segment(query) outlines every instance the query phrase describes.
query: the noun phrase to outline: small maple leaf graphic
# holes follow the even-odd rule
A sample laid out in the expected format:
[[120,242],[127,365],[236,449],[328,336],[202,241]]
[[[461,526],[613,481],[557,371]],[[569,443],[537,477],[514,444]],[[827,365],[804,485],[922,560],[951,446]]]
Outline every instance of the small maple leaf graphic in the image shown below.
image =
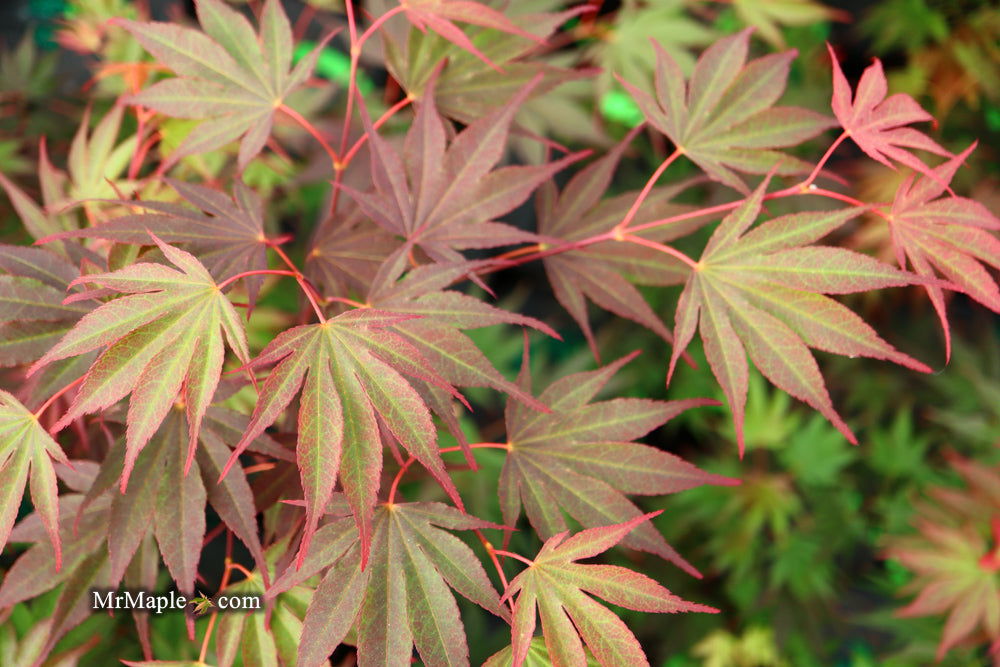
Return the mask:
[[197,592],[200,594],[192,599],[187,603],[194,606],[193,613],[200,616],[206,613],[208,609],[215,606],[210,597],[206,596],[200,591]]

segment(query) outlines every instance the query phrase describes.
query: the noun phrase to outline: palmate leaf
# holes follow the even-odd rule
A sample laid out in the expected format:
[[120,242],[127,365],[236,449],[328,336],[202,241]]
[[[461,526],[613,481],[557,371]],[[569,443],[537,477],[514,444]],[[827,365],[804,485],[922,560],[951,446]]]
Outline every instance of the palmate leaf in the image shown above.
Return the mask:
[[753,26],[759,31],[760,36],[774,46],[780,48],[785,48],[785,39],[779,26],[804,26],[817,24],[832,20],[850,20],[850,14],[832,9],[812,0],[734,0],[733,5],[737,14],[746,25]]
[[833,68],[833,84],[832,109],[844,130],[869,157],[887,166],[895,168],[890,158],[931,177],[936,178],[930,167],[912,153],[911,149],[923,150],[947,157],[952,155],[924,134],[905,125],[916,122],[933,121],[933,117],[921,108],[911,96],[901,93],[886,97],[888,87],[881,63],[877,58],[863,73],[853,97],[850,86],[845,77],[832,47],[828,44]]
[[0,586],[0,609],[8,610],[16,604],[32,599],[61,585],[47,626],[39,638],[39,655],[45,656],[62,636],[92,613],[91,588],[106,588],[109,584],[108,552],[104,542],[107,532],[110,498],[103,496],[87,507],[83,507],[84,494],[94,480],[98,466],[94,462],[76,461],[73,469],[57,463],[57,474],[71,491],[58,497],[58,529],[62,552],[62,569],[56,570],[57,553],[49,538],[46,520],[37,510],[20,521],[10,534],[11,541],[33,544],[7,571]]
[[[267,268],[266,243],[263,206],[257,194],[240,180],[235,180],[232,198],[212,188],[169,179],[164,180],[187,202],[195,206],[198,211],[168,202],[141,200],[120,203],[144,209],[149,212],[122,216],[92,227],[60,233],[41,239],[42,243],[65,238],[97,238],[135,245],[152,245],[150,233],[157,235],[164,243],[185,243],[219,282],[241,272]],[[262,276],[245,277],[250,303],[254,303],[263,280]]]
[[291,26],[279,0],[268,0],[262,11],[259,36],[245,17],[219,0],[199,0],[195,4],[203,32],[169,23],[138,22],[119,18],[114,21],[130,32],[159,62],[173,70],[178,77],[159,82],[128,99],[130,103],[143,106],[172,117],[207,119],[188,135],[170,157],[175,160],[187,155],[213,150],[241,137],[237,164],[241,170],[260,152],[270,135],[274,114],[289,94],[302,85],[311,73],[322,45],[318,46],[292,69],[293,39]]
[[[975,147],[975,143],[964,151],[934,169],[931,176],[910,176],[898,189],[891,208],[889,222],[892,240],[900,266],[905,268],[907,260],[913,271],[921,276],[934,277],[935,270],[964,292],[992,310],[1000,313],[1000,290],[983,263],[1000,270],[1000,241],[996,233],[1000,228],[1000,221],[982,204],[971,199],[955,196],[940,198],[958,168]],[[941,321],[945,334],[947,353],[950,358],[951,341],[942,287],[930,284],[925,287]]]
[[722,221],[707,244],[678,301],[674,329],[675,344],[668,373],[668,383],[678,359],[698,328],[705,348],[706,357],[727,398],[734,419],[741,456],[744,448],[743,421],[748,379],[747,352],[757,368],[776,386],[820,411],[850,442],[857,442],[851,430],[834,410],[818,367],[808,347],[849,356],[865,356],[892,361],[925,373],[931,369],[885,342],[859,316],[823,294],[843,294],[920,282],[919,277],[855,252],[827,246],[808,246],[864,211],[860,208],[791,214],[775,218],[747,232],[760,213],[768,178],[750,196]]
[[222,473],[226,475],[246,446],[278,418],[300,390],[296,454],[306,506],[306,525],[297,561],[301,564],[338,477],[347,497],[360,532],[363,559],[367,561],[372,519],[382,468],[382,427],[427,469],[460,507],[462,503],[436,448],[437,433],[425,402],[404,375],[427,381],[454,394],[454,389],[436,372],[416,347],[391,328],[398,322],[414,317],[367,308],[347,312],[318,324],[295,327],[278,335],[251,364],[255,367],[278,362],[261,387],[260,395],[246,430]]
[[762,57],[746,63],[751,28],[717,41],[701,55],[687,84],[679,65],[669,53],[654,43],[657,53],[655,97],[623,81],[651,125],[668,137],[680,151],[716,180],[745,193],[749,190],[737,172],[762,174],[776,168],[779,174],[809,172],[811,165],[774,149],[798,145],[835,125],[832,119],[804,108],[773,106],[784,92],[791,60],[797,55],[794,50]]
[[79,276],[79,271],[65,258],[40,248],[21,247],[0,244],[0,272],[0,297],[0,367],[4,367],[33,362],[39,358],[61,338],[80,317],[91,310],[94,302],[63,303],[65,293],[70,283]]
[[[479,57],[449,42],[440,36],[415,29],[409,30],[404,41],[389,31],[385,33],[386,67],[412,98],[423,99],[429,86],[433,83],[434,103],[444,116],[468,124],[505,105],[518,91],[541,74],[541,80],[531,91],[531,99],[537,99],[559,84],[586,76],[583,72],[555,66],[528,56],[563,23],[577,12],[515,15],[509,17],[512,22],[535,37],[486,28],[472,34],[470,38],[487,60],[503,68],[500,72]],[[447,61],[443,68],[439,67],[441,61]]]
[[57,483],[52,459],[62,463],[67,463],[66,456],[58,445],[40,424],[36,416],[29,411],[12,395],[0,389],[0,551],[5,546],[18,513],[25,487],[30,486],[32,502],[46,529],[54,551],[54,566],[57,571],[62,567],[62,550],[59,532],[59,508],[57,498]]
[[108,346],[88,371],[69,411],[59,420],[58,429],[82,415],[104,409],[131,392],[121,489],[125,491],[136,457],[181,395],[189,420],[189,445],[186,467],[193,458],[201,421],[218,384],[224,356],[223,335],[242,363],[250,360],[241,319],[202,264],[189,253],[172,247],[153,237],[160,250],[179,270],[159,264],[141,262],[110,273],[87,275],[73,282],[93,284],[125,294],[83,317],[62,339],[31,367],[29,374],[50,363]]
[[324,294],[332,296],[348,296],[352,288],[364,293],[369,290],[381,264],[401,244],[392,235],[368,219],[358,207],[344,197],[340,201],[344,211],[323,221],[313,236],[306,258],[306,273]]
[[[609,241],[546,257],[543,261],[550,284],[557,299],[581,328],[597,359],[598,351],[587,313],[588,300],[609,311],[645,326],[670,343],[674,340],[669,331],[632,283],[661,286],[682,283],[688,273],[686,267],[678,260],[638,244]],[[609,231],[626,216],[638,193],[625,193],[602,201],[602,196],[610,185],[622,155],[634,135],[634,131],[606,155],[578,172],[557,195],[554,182],[549,181],[540,188],[536,200],[539,235],[551,243],[579,241]],[[683,183],[671,187],[654,189],[638,210],[633,220],[636,225],[680,212],[685,208],[669,201],[687,186]],[[684,235],[706,223],[708,218],[692,218],[687,221],[643,232],[638,235],[660,242],[665,242]]]
[[637,640],[621,619],[586,593],[595,595],[613,604],[639,611],[662,613],[695,612],[718,613],[717,609],[686,601],[676,596],[647,576],[619,566],[576,563],[580,560],[596,556],[622,541],[633,530],[654,515],[638,516],[624,523],[585,530],[567,538],[568,532],[561,532],[546,541],[531,565],[511,581],[504,598],[517,594],[512,622],[512,666],[519,667],[524,663],[536,625],[536,610],[541,619],[543,635],[552,663],[569,667],[585,667],[588,663],[584,642],[600,665],[649,665]]
[[[508,450],[499,481],[499,498],[505,524],[514,526],[524,505],[530,523],[544,540],[567,529],[564,511],[587,528],[629,521],[642,513],[624,494],[652,495],[673,493],[705,484],[738,484],[737,480],[707,473],[675,456],[649,446],[629,441],[643,436],[685,410],[697,406],[718,404],[705,398],[667,402],[628,398],[591,402],[594,396],[631,357],[626,357],[595,371],[573,374],[552,383],[538,398],[552,409],[549,414],[528,411],[521,405],[508,402],[506,417]],[[643,524],[623,542],[627,546],[659,555],[697,577],[701,575],[664,540],[651,524]],[[524,391],[530,391],[527,354],[518,380]]]
[[514,113],[533,87],[533,83],[521,89],[508,104],[469,125],[447,145],[444,122],[435,108],[433,86],[428,87],[400,155],[366,121],[372,157],[372,178],[375,185],[375,193],[363,193],[344,187],[370,218],[391,233],[405,237],[407,244],[397,254],[395,264],[402,270],[405,251],[417,245],[434,261],[449,263],[464,260],[459,250],[488,248],[537,240],[535,235],[492,219],[514,209],[526,200],[535,188],[581,155],[572,155],[552,163],[534,166],[510,166],[492,170],[502,156]]
[[937,651],[937,659],[941,660],[950,649],[971,636],[983,636],[996,647],[1000,641],[1000,519],[995,515],[1000,498],[1000,469],[960,459],[952,462],[964,479],[967,489],[935,488],[931,490],[931,502],[919,504],[914,524],[920,534],[889,537],[885,557],[895,558],[917,575],[906,587],[906,593],[918,593],[914,600],[897,613],[902,616],[948,615]]
[[542,41],[533,34],[523,29],[508,18],[505,14],[474,0],[403,0],[401,4],[408,20],[422,32],[429,28],[451,42],[479,58],[492,67],[496,67],[453,21],[457,21],[493,29],[535,40]]
[[498,527],[440,503],[401,503],[380,506],[374,516],[370,560],[362,570],[361,545],[349,519],[341,519],[325,525],[316,535],[315,548],[299,570],[290,567],[265,594],[272,598],[329,565],[305,616],[297,665],[303,667],[318,666],[344,639],[351,628],[356,625],[359,665],[409,665],[414,644],[424,665],[469,665],[468,648],[457,604],[449,588],[504,619],[509,617],[473,550],[447,531]]

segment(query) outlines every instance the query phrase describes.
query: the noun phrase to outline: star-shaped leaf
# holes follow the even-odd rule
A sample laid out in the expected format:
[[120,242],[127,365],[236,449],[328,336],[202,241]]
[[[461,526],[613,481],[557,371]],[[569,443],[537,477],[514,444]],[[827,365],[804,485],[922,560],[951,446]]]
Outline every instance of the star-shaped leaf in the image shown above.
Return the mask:
[[881,339],[859,316],[823,294],[843,294],[920,282],[919,277],[850,250],[824,246],[808,246],[864,211],[860,208],[791,214],[775,218],[747,232],[758,216],[769,178],[764,181],[751,196],[722,221],[707,244],[678,301],[674,329],[675,344],[668,374],[668,383],[678,358],[699,329],[707,359],[727,398],[733,413],[741,455],[743,450],[743,417],[748,384],[747,352],[758,369],[775,385],[818,410],[851,442],[856,442],[854,435],[833,408],[818,367],[808,347],[849,356],[863,356],[889,360],[926,373],[931,370]]
[[[1000,290],[983,263],[1000,270],[1000,241],[996,233],[1000,228],[1000,221],[981,203],[960,196],[941,197],[956,171],[975,147],[974,143],[964,151],[934,169],[932,175],[918,177],[910,176],[898,189],[890,211],[891,236],[900,266],[905,268],[907,259],[913,271],[921,276],[934,277],[935,270],[964,292],[992,310],[1000,313]],[[925,285],[926,289],[942,323],[949,357],[951,344],[942,288],[936,285]]]
[[369,217],[388,231],[406,238],[408,249],[416,245],[434,261],[451,263],[465,259],[457,250],[488,248],[536,240],[535,235],[492,219],[514,209],[526,200],[535,188],[581,155],[572,155],[552,163],[533,166],[511,166],[493,170],[493,166],[502,158],[513,115],[535,84],[528,84],[507,105],[470,124],[447,145],[445,126],[434,104],[433,87],[429,86],[405,141],[402,156],[366,122],[372,154],[372,179],[375,184],[375,193],[363,193],[344,187]]
[[[514,526],[524,505],[530,523],[544,540],[567,529],[564,511],[587,528],[626,521],[642,514],[624,494],[652,495],[673,493],[705,484],[736,484],[735,480],[707,473],[675,456],[632,440],[643,436],[689,408],[717,403],[704,398],[668,402],[629,398],[592,402],[593,397],[631,356],[594,371],[573,374],[552,383],[538,398],[552,409],[549,414],[530,411],[509,401],[506,414],[508,451],[500,477],[499,496],[505,524]],[[694,576],[701,575],[674,550],[650,524],[644,524],[624,540],[626,546],[661,555]],[[526,358],[519,379],[523,390],[531,391]]]
[[450,588],[498,616],[509,618],[477,557],[466,544],[446,531],[499,527],[440,503],[402,503],[380,506],[374,516],[370,559],[364,570],[356,532],[343,520],[325,525],[316,536],[315,553],[311,553],[299,571],[291,568],[266,592],[269,598],[299,583],[325,565],[331,565],[315,592],[304,620],[298,665],[319,665],[356,625],[360,664],[407,664],[415,646],[424,664],[468,665],[468,649],[459,611]]
[[57,480],[51,459],[67,464],[66,456],[59,446],[39,423],[35,415],[29,411],[10,393],[0,390],[0,551],[5,546],[18,513],[25,487],[30,486],[32,504],[45,527],[54,550],[54,564],[57,571],[62,567],[62,550],[59,532],[59,508],[57,500]]
[[910,151],[915,148],[948,157],[952,155],[924,134],[905,125],[934,120],[911,96],[900,93],[887,97],[887,82],[880,60],[876,58],[864,72],[853,95],[832,47],[828,44],[833,66],[833,85],[832,108],[843,129],[869,157],[887,166],[895,168],[889,158],[934,178],[933,170]]
[[242,170],[260,152],[270,135],[275,112],[289,94],[305,82],[315,66],[321,44],[292,69],[293,41],[291,26],[279,0],[268,0],[262,11],[259,36],[245,17],[219,0],[199,0],[195,3],[202,32],[170,23],[138,22],[119,18],[114,21],[130,32],[159,62],[173,70],[178,77],[159,82],[128,99],[130,103],[149,108],[172,117],[206,119],[187,136],[171,156],[171,161],[195,153],[213,150],[241,137],[237,166]]
[[818,24],[833,20],[850,20],[850,13],[832,9],[812,0],[734,0],[733,5],[737,14],[746,25],[756,27],[761,37],[777,48],[785,48],[785,41],[780,26],[805,26]]
[[610,565],[582,564],[575,561],[598,555],[622,541],[628,533],[655,514],[638,516],[624,523],[584,530],[567,539],[568,532],[562,532],[547,540],[530,566],[512,579],[504,598],[517,594],[512,627],[512,665],[518,667],[524,663],[536,625],[536,610],[541,619],[543,636],[553,663],[570,667],[586,667],[587,661],[584,643],[601,665],[649,665],[644,652],[633,634],[619,617],[587,594],[595,595],[613,604],[639,611],[662,613],[695,612],[718,613],[716,609],[681,599],[647,576],[622,567]]
[[436,448],[437,432],[425,402],[403,374],[455,391],[442,379],[418,350],[390,327],[397,322],[413,317],[368,308],[351,311],[317,324],[296,327],[279,334],[251,364],[255,367],[278,362],[262,385],[252,417],[223,472],[227,473],[247,446],[280,416],[300,389],[296,454],[306,505],[306,525],[298,559],[300,565],[308,550],[311,539],[339,477],[361,533],[362,557],[367,560],[372,517],[382,469],[382,428],[425,466],[460,506],[461,501]]
[[677,149],[703,169],[710,177],[745,193],[749,189],[736,172],[762,174],[776,168],[780,174],[807,172],[812,168],[807,163],[775,150],[800,144],[834,125],[833,120],[804,108],[773,106],[784,92],[791,60],[797,55],[795,51],[769,55],[746,63],[751,28],[735,35],[719,40],[701,55],[687,84],[679,65],[669,53],[654,43],[657,53],[655,97],[623,81],[638,103],[647,120],[674,143]]
[[967,489],[932,488],[933,503],[920,504],[915,524],[920,534],[890,537],[886,556],[895,558],[917,575],[907,586],[907,592],[918,592],[915,599],[898,613],[902,616],[948,615],[938,648],[937,659],[941,660],[948,651],[968,637],[984,635],[995,646],[1000,640],[1000,519],[996,515],[1000,494],[1000,470],[964,460],[954,462],[966,483]]
[[455,25],[454,21],[462,22],[493,29],[534,40],[543,41],[534,35],[518,26],[503,13],[475,0],[404,0],[401,4],[409,21],[422,32],[429,28],[451,42],[479,58],[492,67],[496,67],[459,27]]
[[[42,239],[42,243],[65,238],[99,238],[133,245],[152,245],[151,232],[165,242],[186,244],[217,280],[222,281],[241,272],[267,268],[266,243],[263,226],[263,205],[256,193],[237,178],[231,198],[214,189],[171,179],[165,180],[187,202],[195,206],[197,210],[167,202],[144,200],[118,202],[149,211],[119,217],[95,226],[53,235]],[[251,303],[255,302],[262,280],[261,276],[245,277]]]
[[131,392],[125,455],[121,486],[124,491],[137,456],[181,395],[188,415],[190,436],[187,466],[192,459],[202,418],[218,384],[224,356],[223,336],[242,362],[250,361],[242,321],[204,266],[189,253],[172,247],[152,237],[166,258],[177,267],[141,262],[110,273],[86,275],[73,282],[93,284],[129,295],[113,300],[83,317],[62,339],[31,367],[30,374],[49,363],[108,346],[89,369],[71,408],[56,425],[59,429],[82,415],[104,409]]
[[[682,283],[688,272],[682,262],[639,244],[608,241],[547,257],[543,260],[548,278],[557,299],[579,325],[597,359],[598,349],[589,322],[587,307],[588,299],[604,309],[645,326],[671,344],[673,339],[669,331],[632,283],[663,286]],[[639,193],[631,192],[602,200],[602,195],[609,187],[622,155],[638,129],[603,157],[579,171],[558,194],[551,180],[540,188],[536,201],[539,235],[545,237],[548,243],[570,243],[609,231],[625,217]],[[683,211],[684,207],[669,201],[687,186],[682,183],[675,186],[654,189],[637,211],[633,224],[637,225]],[[709,221],[705,216],[639,233],[645,238],[663,243],[686,234]]]

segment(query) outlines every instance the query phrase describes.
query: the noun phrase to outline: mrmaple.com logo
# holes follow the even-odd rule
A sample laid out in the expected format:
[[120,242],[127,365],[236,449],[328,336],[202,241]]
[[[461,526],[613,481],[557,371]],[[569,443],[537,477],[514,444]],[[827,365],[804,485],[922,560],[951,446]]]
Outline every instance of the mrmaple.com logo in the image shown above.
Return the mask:
[[199,592],[198,596],[190,599],[176,591],[157,593],[141,590],[91,589],[91,610],[140,610],[160,614],[166,611],[179,611],[190,607],[191,611],[196,614],[205,613],[210,608],[215,608],[220,611],[236,611],[253,612],[262,608],[260,595],[234,595],[211,598]]

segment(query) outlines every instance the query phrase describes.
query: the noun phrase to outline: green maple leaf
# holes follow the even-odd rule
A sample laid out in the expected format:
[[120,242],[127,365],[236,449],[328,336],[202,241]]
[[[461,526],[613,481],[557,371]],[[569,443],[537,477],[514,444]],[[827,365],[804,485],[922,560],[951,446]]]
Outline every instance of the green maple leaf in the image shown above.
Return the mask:
[[778,387],[821,412],[849,441],[856,442],[854,435],[834,409],[818,367],[808,347],[849,356],[864,356],[892,361],[924,373],[931,369],[885,342],[859,316],[823,294],[843,294],[920,282],[920,278],[853,251],[825,246],[807,246],[861,213],[861,208],[791,214],[775,218],[747,232],[760,213],[768,178],[750,196],[722,221],[707,244],[678,301],[674,332],[675,344],[668,373],[668,383],[678,359],[698,328],[704,344],[707,359],[727,398],[733,413],[741,455],[743,450],[743,420],[748,381],[747,353],[764,376]]
[[[514,526],[524,505],[530,523],[544,540],[566,530],[565,511],[587,528],[628,521],[642,513],[624,494],[651,495],[673,493],[705,484],[734,484],[738,481],[705,472],[675,456],[649,446],[629,441],[643,436],[690,407],[717,404],[709,399],[693,399],[667,402],[628,398],[591,402],[593,398],[619,368],[631,359],[631,355],[595,371],[573,374],[552,383],[538,398],[551,408],[550,414],[529,411],[522,405],[508,402],[506,417],[508,449],[499,484],[499,496],[505,524]],[[695,576],[701,575],[661,537],[651,524],[641,524],[624,542],[626,546],[660,555]],[[527,356],[519,380],[523,390],[530,391]]]
[[543,635],[552,663],[572,667],[585,667],[588,661],[584,643],[601,665],[649,665],[637,640],[621,619],[586,593],[593,594],[613,604],[640,611],[663,613],[692,612],[718,613],[716,609],[681,599],[647,576],[619,566],[576,563],[581,559],[593,557],[619,543],[630,531],[654,515],[642,515],[624,523],[585,530],[567,538],[568,532],[562,532],[547,540],[531,564],[511,581],[503,598],[517,594],[512,623],[512,665],[519,667],[525,662],[536,624],[536,610],[541,619]]
[[194,606],[193,613],[197,615],[201,615],[207,612],[211,608],[216,606],[214,602],[200,591],[198,591],[198,596],[191,598],[188,603]]
[[0,550],[5,546],[18,512],[26,485],[30,486],[32,503],[48,534],[54,551],[54,566],[58,571],[62,564],[62,550],[59,532],[59,508],[57,500],[57,482],[52,460],[64,463],[69,463],[62,450],[38,421],[37,417],[28,410],[10,393],[0,390]]
[[406,664],[415,645],[424,664],[468,665],[468,649],[459,611],[450,588],[500,617],[510,618],[472,549],[447,531],[500,527],[440,503],[404,503],[380,506],[374,516],[370,559],[363,569],[361,547],[350,519],[340,519],[326,525],[317,532],[314,547],[299,569],[290,567],[265,594],[271,598],[310,578],[323,567],[331,566],[316,590],[304,620],[298,665],[320,664],[344,639],[356,623],[359,657],[362,664]]
[[129,102],[178,118],[207,119],[191,132],[171,155],[170,162],[191,154],[213,150],[242,137],[237,163],[241,171],[260,151],[269,137],[275,113],[291,93],[306,81],[324,44],[318,46],[292,69],[293,41],[291,26],[279,0],[268,0],[261,15],[260,34],[256,34],[245,17],[219,0],[199,0],[195,7],[204,33],[174,24],[139,22],[115,18],[116,23],[132,33],[142,46],[178,75],[128,98]]
[[187,466],[193,458],[201,421],[218,384],[224,356],[223,335],[242,362],[250,361],[243,326],[237,313],[203,265],[189,253],[172,247],[153,237],[160,250],[179,270],[164,265],[140,262],[114,272],[82,276],[70,284],[88,283],[126,294],[87,314],[29,370],[29,375],[49,363],[108,346],[88,371],[69,411],[59,420],[58,429],[82,415],[104,409],[131,392],[121,488],[124,492],[137,456],[181,395],[188,415],[190,432]]
[[264,383],[248,426],[224,470],[223,475],[234,465],[243,449],[279,417],[301,388],[296,455],[306,503],[306,525],[299,553],[299,564],[305,556],[320,517],[339,477],[361,533],[363,558],[367,558],[372,516],[382,471],[383,434],[396,440],[428,469],[459,506],[462,502],[436,448],[437,433],[425,401],[402,374],[427,381],[457,396],[451,385],[441,378],[416,347],[392,330],[392,325],[415,316],[367,308],[351,311],[314,325],[299,326],[279,334],[252,363],[254,367],[277,362]]
[[790,64],[796,51],[768,55],[746,63],[751,28],[719,40],[701,55],[687,84],[679,64],[669,53],[656,44],[657,66],[655,80],[655,97],[623,81],[651,125],[668,137],[678,149],[714,179],[745,193],[749,190],[737,172],[762,174],[776,168],[779,174],[807,173],[812,166],[775,149],[798,145],[836,124],[832,119],[804,108],[773,106],[784,92]]
[[832,9],[812,0],[734,0],[733,4],[737,14],[746,25],[755,27],[763,38],[777,48],[785,48],[785,41],[779,26],[806,26],[833,20],[850,20],[850,14]]

